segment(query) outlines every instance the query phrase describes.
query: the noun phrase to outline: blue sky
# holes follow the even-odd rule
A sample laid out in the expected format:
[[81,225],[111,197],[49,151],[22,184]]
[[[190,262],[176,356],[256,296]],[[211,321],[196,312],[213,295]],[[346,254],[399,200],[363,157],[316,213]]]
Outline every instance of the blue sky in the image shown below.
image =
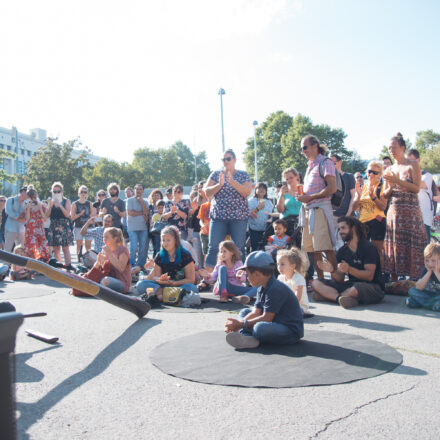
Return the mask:
[[440,132],[440,59],[439,1],[425,1],[222,0],[152,1],[133,0],[125,3],[113,1],[44,1],[2,1],[0,35],[0,127],[17,126],[21,132],[36,127],[46,128],[50,134],[66,140],[78,136],[98,155],[129,162],[135,149],[143,147],[166,147],[180,139],[196,152],[205,150],[213,167],[220,165],[221,139],[218,88],[225,88],[224,105],[226,146],[242,153],[247,138],[253,134],[252,120],[262,122],[272,111],[283,110],[293,115],[299,112],[309,116],[315,122],[342,128],[347,134],[346,145],[365,158],[372,158],[397,130],[414,141],[416,131],[430,128]]

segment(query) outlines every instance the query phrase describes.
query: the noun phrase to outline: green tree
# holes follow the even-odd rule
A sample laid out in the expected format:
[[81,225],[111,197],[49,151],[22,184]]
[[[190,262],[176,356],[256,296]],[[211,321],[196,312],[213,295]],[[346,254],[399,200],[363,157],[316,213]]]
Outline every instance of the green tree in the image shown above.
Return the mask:
[[[282,140],[291,126],[293,118],[284,111],[278,111],[270,114],[266,120],[256,129],[257,153],[257,162],[260,181],[264,181],[270,184],[280,181],[282,168],[281,164],[282,158]],[[244,161],[248,172],[255,180],[254,153],[254,139],[250,137],[247,141],[247,146],[244,155]]]
[[426,151],[430,150],[434,150],[440,143],[440,133],[437,133],[430,129],[429,130],[419,131],[416,134],[416,140],[415,145],[417,150],[422,154]]
[[[11,152],[1,149],[0,152],[0,191],[4,192],[4,188],[3,183],[6,181],[12,183],[16,181],[17,180],[17,176],[8,174],[4,171],[4,159],[10,159],[16,158],[17,155],[15,153]],[[4,194],[9,196],[11,194]]]
[[[36,153],[28,162],[27,171],[26,182],[34,185],[38,192],[44,197],[49,196],[52,183],[59,180],[64,186],[64,193],[66,197],[73,198],[77,197],[77,190],[79,186],[84,183],[84,174],[86,170],[90,168],[88,158],[89,150],[82,147],[81,143],[76,139],[66,142],[62,144],[58,144],[54,138],[49,138],[45,146],[38,149]],[[74,149],[79,149],[79,154],[73,154]]]
[[437,146],[432,149],[425,150],[421,156],[420,165],[422,169],[431,173],[435,174],[440,172],[440,143],[438,143]]
[[116,161],[104,158],[102,158],[96,163],[94,167],[85,171],[84,176],[84,180],[89,189],[89,193],[94,193],[103,188],[105,191],[109,183],[115,182],[120,186],[121,190],[128,186],[133,186],[137,183],[143,183],[143,176],[131,165],[126,162],[120,163]]

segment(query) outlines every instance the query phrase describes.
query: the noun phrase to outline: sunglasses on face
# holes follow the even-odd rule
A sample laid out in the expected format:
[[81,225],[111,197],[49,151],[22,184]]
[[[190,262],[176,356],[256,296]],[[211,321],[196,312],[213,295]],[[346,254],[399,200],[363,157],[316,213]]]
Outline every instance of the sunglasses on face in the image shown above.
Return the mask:
[[5,199],[1,199],[0,202],[1,203],[3,203],[7,201]]
[[105,193],[101,193],[97,195],[100,197],[105,197],[106,194]]
[[52,190],[53,194],[60,194],[61,192],[61,190],[53,190],[53,192]]
[[79,193],[83,194],[87,194],[89,192],[87,191],[82,191]]
[[181,191],[174,191],[175,194],[180,194],[183,192]]
[[300,148],[304,151],[307,150],[308,146],[309,145],[304,145]]
[[370,176],[370,174],[379,175],[379,172],[377,171],[371,170],[367,170],[367,172]]
[[223,163],[224,162],[228,162],[234,159],[232,158],[234,157],[229,156],[229,157],[222,158]]

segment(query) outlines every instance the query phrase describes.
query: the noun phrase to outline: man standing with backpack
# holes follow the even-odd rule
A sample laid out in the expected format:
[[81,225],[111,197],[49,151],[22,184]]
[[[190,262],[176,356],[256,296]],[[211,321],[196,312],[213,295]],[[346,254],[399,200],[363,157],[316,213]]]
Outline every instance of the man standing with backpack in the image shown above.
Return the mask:
[[[435,214],[437,204],[434,200],[433,197],[437,195],[437,189],[431,173],[422,170],[422,177],[420,185],[420,189],[418,195],[419,203],[422,214],[424,224],[427,237],[427,243],[429,244],[431,236],[431,228]],[[420,163],[420,155],[417,149],[410,149],[407,155],[408,159],[416,161]]]
[[327,150],[327,146],[321,145],[317,136],[309,135],[303,138],[301,142],[301,152],[308,160],[308,167],[304,179],[303,195],[298,195],[297,200],[303,203],[300,214],[300,226],[303,226],[302,245],[302,251],[313,253],[313,260],[319,278],[323,278],[323,272],[318,267],[317,262],[322,260],[322,253],[324,253],[328,261],[335,267],[337,266],[336,255],[334,249],[336,241],[332,202],[332,197],[338,190],[336,179],[336,172],[334,164],[325,154]]
[[343,182],[344,190],[344,194],[340,206],[333,211],[336,228],[337,240],[336,251],[344,244],[337,230],[337,219],[340,217],[347,216],[347,217],[351,216],[355,192],[355,180],[353,174],[344,172],[342,169],[342,158],[336,154],[332,154],[330,157],[334,164],[336,169],[339,173]]

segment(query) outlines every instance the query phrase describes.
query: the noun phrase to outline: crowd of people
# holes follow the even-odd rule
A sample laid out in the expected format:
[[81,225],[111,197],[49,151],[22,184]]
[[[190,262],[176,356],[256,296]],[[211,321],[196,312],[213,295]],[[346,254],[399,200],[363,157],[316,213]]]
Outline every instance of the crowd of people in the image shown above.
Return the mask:
[[[308,135],[301,140],[301,152],[308,161],[304,177],[294,168],[287,168],[282,174],[283,182],[277,186],[275,199],[270,200],[266,183],[258,182],[253,186],[247,171],[236,169],[236,154],[231,150],[224,151],[223,164],[204,181],[194,185],[188,199],[183,197],[183,187],[178,184],[164,190],[154,189],[146,199],[142,183],[125,188],[125,201],[121,197],[119,184],[112,183],[97,192],[95,202],[91,202],[86,185],[78,187],[78,199],[72,202],[64,196],[62,182],[53,182],[49,200],[40,200],[34,186],[21,187],[18,195],[8,198],[0,195],[1,234],[0,239],[3,248],[73,271],[70,247],[75,243],[78,260],[82,267],[102,270],[101,283],[119,292],[128,293],[132,282],[136,282],[136,290],[149,300],[162,301],[167,288],[178,288],[195,293],[212,288],[222,302],[232,301],[246,305],[256,296],[256,308],[261,307],[261,286],[251,280],[259,277],[251,270],[260,268],[264,276],[276,274],[280,282],[293,291],[303,314],[309,311],[308,291],[315,301],[333,301],[346,308],[379,302],[384,298],[384,282],[408,279],[418,282],[409,292],[408,306],[440,310],[440,245],[430,244],[430,229],[435,213],[437,198],[431,174],[420,169],[418,150],[407,150],[403,136],[399,133],[390,140],[388,157],[368,163],[367,169],[353,174],[345,172],[342,157],[329,153],[316,136]],[[248,322],[251,316],[255,325],[267,315],[249,310],[241,316],[241,322]],[[22,268],[13,267],[9,273],[12,280],[32,277]],[[277,323],[276,315],[285,314],[278,308],[268,322]],[[227,325],[227,333],[234,332],[236,320]],[[6,277],[9,267],[1,267],[0,276]],[[248,261],[251,256],[259,265],[254,267]],[[240,333],[249,333],[250,326]],[[273,290],[273,282],[266,280]]]

